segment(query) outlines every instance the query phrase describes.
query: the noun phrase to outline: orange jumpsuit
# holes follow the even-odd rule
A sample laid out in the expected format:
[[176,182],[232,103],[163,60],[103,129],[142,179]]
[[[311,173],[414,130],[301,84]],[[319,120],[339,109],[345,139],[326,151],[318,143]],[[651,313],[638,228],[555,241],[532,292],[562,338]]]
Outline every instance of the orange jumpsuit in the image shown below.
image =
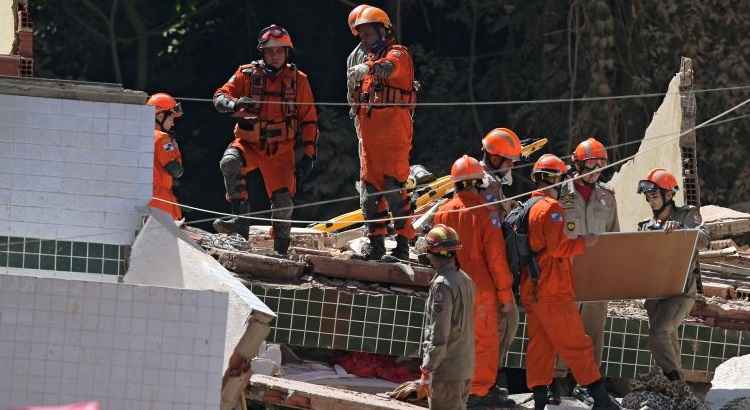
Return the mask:
[[[247,96],[253,97],[253,77],[261,79],[262,85],[258,98],[263,101],[276,102],[259,105],[259,110],[253,114],[255,118],[251,121],[239,120],[234,132],[235,140],[229,145],[241,151],[244,162],[241,172],[242,177],[259,168],[264,181],[267,195],[270,199],[273,192],[286,188],[292,195],[296,192],[295,169],[295,135],[300,130],[305,154],[315,158],[318,134],[317,113],[311,88],[306,74],[291,65],[286,65],[276,75],[264,74],[259,66],[261,62],[241,66],[227,82],[215,92],[214,99],[220,96],[232,100]],[[282,104],[278,103],[291,100],[304,104],[300,105]],[[247,199],[247,192],[239,192],[240,199]],[[235,193],[227,192],[230,198]]]
[[[521,301],[526,310],[529,341],[527,352],[527,388],[550,385],[554,375],[554,360],[556,352],[568,364],[579,384],[588,385],[600,379],[601,375],[597,364],[594,360],[592,341],[586,333],[576,304],[572,272],[572,257],[584,253],[585,243],[583,239],[571,239],[566,236],[564,229],[563,209],[557,200],[546,196],[529,210],[529,241],[531,249],[536,252],[540,271],[537,284],[525,273],[521,279]],[[533,196],[545,196],[542,192]]]
[[[499,365],[499,346],[501,337],[498,322],[499,304],[512,303],[512,275],[507,263],[506,248],[501,226],[501,221],[494,208],[484,207],[467,210],[463,209],[485,203],[483,199],[476,191],[462,191],[455,194],[454,198],[440,207],[434,218],[434,224],[442,223],[456,230],[462,243],[462,248],[456,253],[460,268],[470,276],[476,286],[474,312],[475,332],[475,371],[472,379],[471,394],[478,396],[485,396],[495,384]],[[449,210],[463,210],[458,212],[440,213]]]
[[[153,197],[177,203],[177,199],[173,192],[174,178],[181,176],[182,160],[181,153],[177,143],[173,137],[169,134],[158,130],[154,130],[154,153],[153,176]],[[182,219],[182,212],[179,206],[166,203],[152,198],[149,203],[150,207],[161,209],[168,213],[176,220]],[[174,175],[168,171],[167,165],[176,161],[179,166],[179,175]]]
[[[380,54],[369,53],[365,62],[371,67],[371,72],[363,78],[355,100],[358,105],[356,115],[361,140],[360,159],[360,178],[363,182],[364,191],[370,193],[397,188],[405,183],[409,175],[409,166],[413,132],[412,113],[416,95],[413,87],[414,75],[413,62],[407,48],[396,44],[389,44]],[[392,214],[397,217],[411,215],[411,210],[407,194],[405,190],[398,195],[383,195],[388,202]],[[381,203],[383,199],[380,195],[364,196],[361,204],[367,219],[375,219],[378,213],[386,209]],[[393,222],[398,234],[411,239],[415,235],[410,219],[399,219]],[[387,61],[393,65],[393,70],[386,79],[378,79],[372,72],[372,67]],[[385,232],[384,224],[367,224],[371,234],[381,235]],[[378,107],[377,103],[398,104]]]

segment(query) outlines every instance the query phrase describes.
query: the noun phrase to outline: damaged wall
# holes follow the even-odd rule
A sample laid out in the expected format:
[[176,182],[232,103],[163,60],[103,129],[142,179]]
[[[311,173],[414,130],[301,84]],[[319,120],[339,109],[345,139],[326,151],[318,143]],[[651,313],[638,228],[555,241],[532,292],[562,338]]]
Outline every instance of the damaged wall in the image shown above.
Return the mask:
[[0,400],[0,408],[28,405],[51,405],[97,399],[106,410],[217,408],[219,400],[228,298],[225,292],[177,289],[0,274]]
[[[683,174],[679,144],[679,137],[682,121],[682,112],[679,86],[681,81],[679,72],[671,80],[665,97],[646,131],[645,136],[640,145],[637,157],[625,163],[612,178],[609,184],[616,192],[617,207],[620,226],[622,231],[633,231],[637,229],[637,223],[651,215],[651,210],[641,194],[637,194],[637,184],[652,168],[665,168],[678,178]],[[684,196],[680,190],[674,198],[678,206],[684,204]]]

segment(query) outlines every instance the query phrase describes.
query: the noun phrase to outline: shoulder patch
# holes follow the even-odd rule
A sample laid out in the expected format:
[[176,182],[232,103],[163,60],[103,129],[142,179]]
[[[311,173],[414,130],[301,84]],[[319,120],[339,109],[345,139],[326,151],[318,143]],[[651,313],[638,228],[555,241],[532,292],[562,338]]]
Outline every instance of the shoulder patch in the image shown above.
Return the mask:
[[167,143],[163,145],[163,149],[168,152],[171,151],[173,151],[176,147],[174,143],[170,142]]
[[550,213],[550,220],[555,223],[559,223],[563,222],[563,218],[561,213],[556,211]]
[[571,232],[575,230],[576,226],[575,222],[571,221],[566,223],[566,229]]

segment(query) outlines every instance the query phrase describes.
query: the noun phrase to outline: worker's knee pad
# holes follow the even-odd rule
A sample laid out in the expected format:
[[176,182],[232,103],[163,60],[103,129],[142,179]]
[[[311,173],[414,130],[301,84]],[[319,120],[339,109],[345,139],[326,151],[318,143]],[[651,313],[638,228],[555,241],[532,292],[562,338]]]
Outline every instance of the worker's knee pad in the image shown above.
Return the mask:
[[384,196],[388,203],[392,215],[396,218],[402,218],[394,220],[394,226],[398,229],[402,228],[405,225],[406,221],[403,217],[409,216],[411,212],[408,195],[404,188],[404,183],[398,181],[392,177],[385,177],[385,192]]
[[360,205],[363,213],[366,219],[378,219],[378,202],[380,197],[377,193],[377,189],[372,185],[363,181],[361,184],[360,201]]
[[291,194],[288,189],[283,188],[273,192],[271,199],[273,212],[272,213],[274,219],[288,219],[292,216],[293,210],[293,200]]
[[219,163],[220,170],[224,176],[240,176],[243,164],[243,160],[241,152],[237,148],[231,147],[226,149]]

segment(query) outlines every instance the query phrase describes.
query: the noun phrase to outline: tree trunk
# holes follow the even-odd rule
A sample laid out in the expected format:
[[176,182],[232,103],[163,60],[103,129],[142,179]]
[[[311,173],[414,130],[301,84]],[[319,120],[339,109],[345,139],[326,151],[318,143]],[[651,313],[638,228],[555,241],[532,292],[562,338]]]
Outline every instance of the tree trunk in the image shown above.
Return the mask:
[[141,17],[136,9],[135,0],[127,0],[125,3],[125,10],[129,21],[135,33],[137,42],[136,67],[136,79],[135,88],[141,90],[145,90],[147,86],[148,74],[148,34],[147,29]]

